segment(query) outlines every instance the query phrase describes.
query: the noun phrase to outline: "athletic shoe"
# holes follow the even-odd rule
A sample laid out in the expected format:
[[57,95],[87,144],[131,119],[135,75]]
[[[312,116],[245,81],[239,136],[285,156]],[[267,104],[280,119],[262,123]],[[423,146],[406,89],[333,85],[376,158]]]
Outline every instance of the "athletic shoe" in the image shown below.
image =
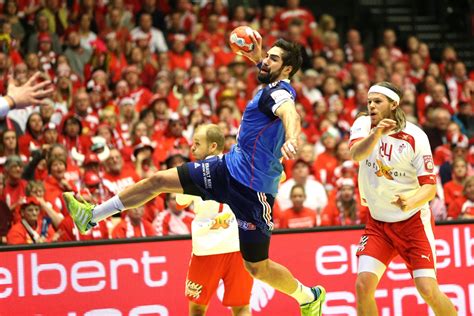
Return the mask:
[[85,234],[89,230],[97,224],[92,223],[91,221],[93,213],[92,212],[95,206],[85,201],[81,202],[77,201],[74,196],[72,192],[64,192],[63,195],[69,213],[73,219],[81,234]]
[[[326,293],[325,289],[321,286],[318,285],[318,286],[310,288],[315,296],[315,300],[311,302],[306,304],[300,305],[301,313],[302,316],[321,316],[322,314],[322,306],[324,302],[326,297]],[[319,291],[319,296],[318,294]]]

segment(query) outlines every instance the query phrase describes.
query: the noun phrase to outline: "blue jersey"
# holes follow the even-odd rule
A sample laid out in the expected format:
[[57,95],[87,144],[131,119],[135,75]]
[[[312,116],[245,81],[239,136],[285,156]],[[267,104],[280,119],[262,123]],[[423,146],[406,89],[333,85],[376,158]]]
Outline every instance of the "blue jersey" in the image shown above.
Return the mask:
[[236,144],[225,157],[227,167],[232,177],[242,184],[256,191],[276,195],[278,188],[279,182],[283,168],[280,160],[282,156],[281,152],[281,148],[285,141],[285,130],[282,122],[274,113],[278,107],[286,101],[290,100],[294,102],[296,95],[295,91],[289,83],[289,80],[283,80],[268,85],[261,89],[248,104],[244,112],[239,130]]

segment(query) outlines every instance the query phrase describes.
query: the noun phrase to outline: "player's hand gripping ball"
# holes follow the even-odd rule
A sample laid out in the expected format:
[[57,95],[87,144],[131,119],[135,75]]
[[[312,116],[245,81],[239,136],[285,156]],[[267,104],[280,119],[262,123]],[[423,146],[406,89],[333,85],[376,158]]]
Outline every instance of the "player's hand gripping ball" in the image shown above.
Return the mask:
[[229,43],[232,50],[236,53],[242,51],[247,52],[251,52],[254,48],[254,44],[251,37],[251,34],[257,34],[254,36],[260,36],[258,32],[247,26],[239,26],[232,31],[229,38]]

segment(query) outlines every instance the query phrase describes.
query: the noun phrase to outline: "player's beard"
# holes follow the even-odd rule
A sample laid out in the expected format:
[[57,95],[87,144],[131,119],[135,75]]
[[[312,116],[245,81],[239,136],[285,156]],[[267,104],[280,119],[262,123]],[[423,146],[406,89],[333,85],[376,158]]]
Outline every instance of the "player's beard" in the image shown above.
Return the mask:
[[265,84],[269,84],[275,81],[280,75],[283,69],[283,66],[281,66],[280,69],[279,69],[274,72],[269,71],[265,74],[262,74],[260,69],[257,78],[260,82]]

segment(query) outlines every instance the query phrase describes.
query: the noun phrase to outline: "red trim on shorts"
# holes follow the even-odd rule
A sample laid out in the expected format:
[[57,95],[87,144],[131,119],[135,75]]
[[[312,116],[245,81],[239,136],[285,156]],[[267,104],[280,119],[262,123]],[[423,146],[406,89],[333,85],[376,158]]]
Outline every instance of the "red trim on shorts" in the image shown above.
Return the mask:
[[436,184],[436,176],[432,174],[428,175],[423,175],[418,177],[418,181],[420,185],[429,184]]
[[399,132],[394,134],[388,135],[397,139],[403,140],[409,143],[414,151],[415,151],[415,140],[413,136],[402,131]]
[[349,149],[351,149],[354,144],[359,141],[363,139],[363,137],[359,137],[361,138],[352,139],[349,143]]

